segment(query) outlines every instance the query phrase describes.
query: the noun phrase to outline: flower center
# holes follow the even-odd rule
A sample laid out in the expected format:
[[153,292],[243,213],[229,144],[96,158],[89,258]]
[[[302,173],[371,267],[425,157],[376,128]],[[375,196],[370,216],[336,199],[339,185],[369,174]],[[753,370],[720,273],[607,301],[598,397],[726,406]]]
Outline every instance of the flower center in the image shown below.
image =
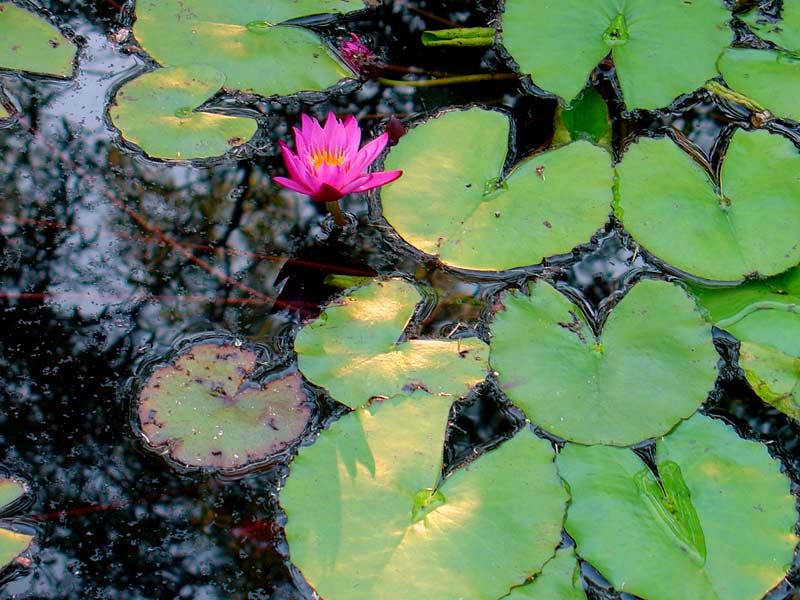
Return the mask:
[[319,169],[323,163],[332,166],[339,166],[345,163],[345,154],[344,150],[339,148],[336,149],[326,148],[311,151],[309,157],[316,170]]

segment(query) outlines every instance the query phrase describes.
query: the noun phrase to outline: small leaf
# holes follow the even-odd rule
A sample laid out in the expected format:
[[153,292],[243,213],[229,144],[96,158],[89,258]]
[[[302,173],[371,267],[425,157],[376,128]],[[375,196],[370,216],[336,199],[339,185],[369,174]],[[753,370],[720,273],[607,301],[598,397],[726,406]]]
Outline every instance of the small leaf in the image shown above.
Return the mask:
[[171,362],[154,370],[139,394],[137,410],[141,430],[148,444],[160,453],[168,452],[171,459],[186,467],[211,467],[222,470],[236,471],[266,459],[283,450],[302,435],[311,414],[299,374],[291,374],[264,384],[249,379],[257,365],[258,356],[255,351],[232,345],[206,342],[194,345],[183,351]]
[[433,394],[448,394],[457,398],[466,395],[471,388],[486,377],[488,346],[476,338],[453,340],[418,339],[399,341],[421,297],[414,286],[401,279],[373,283],[349,293],[340,301],[329,306],[317,320],[307,325],[298,333],[295,343],[299,368],[308,379],[317,385],[327,388],[333,398],[352,408],[358,408],[374,397],[392,397],[421,389]]
[[10,3],[0,1],[0,68],[19,70],[66,78],[71,77],[73,70],[73,63],[77,50],[76,46],[62,35],[55,27],[39,16]]
[[[0,571],[28,548],[33,540],[33,536],[12,531],[4,527],[3,521],[0,521]],[[26,492],[25,487],[20,481],[4,478],[0,478],[0,512],[4,511],[8,506],[23,496]]]
[[165,159],[182,160],[219,156],[249,140],[258,128],[253,119],[200,112],[194,110],[219,91],[225,81],[224,74],[206,64],[159,69],[137,78],[123,86],[117,94],[110,112],[111,119],[126,140],[138,146],[149,156]]

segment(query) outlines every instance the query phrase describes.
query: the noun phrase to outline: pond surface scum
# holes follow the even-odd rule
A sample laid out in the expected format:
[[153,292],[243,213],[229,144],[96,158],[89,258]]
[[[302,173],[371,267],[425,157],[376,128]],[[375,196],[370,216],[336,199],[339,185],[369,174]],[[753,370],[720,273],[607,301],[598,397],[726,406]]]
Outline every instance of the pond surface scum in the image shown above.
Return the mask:
[[[596,0],[349,0],[195,0],[0,0],[0,599],[393,599],[397,598],[570,599],[800,599],[800,562],[796,557],[800,450],[800,1]],[[388,132],[388,147],[370,172],[403,170],[396,182],[334,202],[281,188],[287,174],[280,143],[299,153],[291,128],[329,115],[356,117],[364,144]],[[338,167],[344,158],[312,153],[304,168]]]

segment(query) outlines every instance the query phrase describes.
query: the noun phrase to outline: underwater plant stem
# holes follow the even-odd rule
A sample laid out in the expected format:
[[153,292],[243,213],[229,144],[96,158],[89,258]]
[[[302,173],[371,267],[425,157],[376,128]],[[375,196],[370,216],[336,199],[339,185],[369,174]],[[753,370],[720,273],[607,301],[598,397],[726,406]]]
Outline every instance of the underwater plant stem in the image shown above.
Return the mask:
[[767,109],[756,101],[740,93],[728,88],[716,81],[710,80],[704,87],[709,91],[721,98],[740,105],[755,113],[764,113]]
[[326,207],[332,216],[335,222],[339,227],[343,227],[347,224],[347,220],[337,200],[332,202],[326,202]]
[[382,78],[377,79],[378,82],[385,85],[396,86],[425,87],[431,87],[456,84],[470,83],[484,81],[494,81],[518,79],[520,75],[513,73],[500,73],[498,74],[480,74],[457,76],[435,79],[411,81]]

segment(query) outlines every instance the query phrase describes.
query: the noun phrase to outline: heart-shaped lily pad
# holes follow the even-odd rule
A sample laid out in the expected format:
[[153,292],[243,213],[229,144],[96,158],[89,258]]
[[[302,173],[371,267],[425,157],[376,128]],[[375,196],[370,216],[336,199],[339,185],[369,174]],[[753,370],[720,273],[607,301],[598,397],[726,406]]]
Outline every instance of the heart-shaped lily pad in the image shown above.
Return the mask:
[[582,141],[523,160],[501,181],[503,165],[508,151],[509,121],[502,113],[474,108],[470,110],[447,112],[413,129],[393,148],[385,162],[385,169],[403,169],[404,176],[381,191],[382,215],[408,243],[426,253],[437,256],[448,265],[465,269],[497,271],[538,263],[547,257],[568,252],[577,245],[588,241],[609,218],[613,178],[609,153],[604,150]]
[[424,339],[399,341],[421,298],[414,285],[399,279],[377,281],[349,293],[340,301],[329,306],[317,320],[307,325],[298,333],[295,343],[299,368],[310,381],[328,390],[333,398],[352,408],[358,408],[374,397],[389,397],[421,389],[433,394],[444,394],[461,397],[486,377],[488,348],[481,340],[474,338],[447,340]]
[[630,111],[635,108],[656,108],[668,105],[678,96],[694,90],[716,75],[716,60],[723,48],[730,43],[732,35],[727,25],[730,15],[720,0],[705,0],[698,2],[635,0],[560,0],[556,3],[525,0],[506,0],[505,13],[502,18],[503,42],[524,73],[530,73],[537,86],[570,100],[582,90],[595,66],[610,53],[613,57],[626,105]]
[[687,273],[710,280],[738,281],[746,276],[768,276],[780,273],[800,262],[800,204],[797,200],[800,195],[800,153],[789,140],[765,131],[746,132],[739,130],[733,137],[724,159],[719,193],[707,172],[669,139],[642,139],[628,150],[618,168],[618,202],[615,213],[635,239],[658,258]]
[[303,28],[276,24],[288,19],[312,14],[353,10],[364,7],[361,2],[344,0],[305,0],[301,1],[249,0],[194,0],[189,4],[181,0],[138,0],[136,8],[137,20],[132,31],[146,52],[163,65],[178,66],[201,62],[215,67],[226,76],[226,87],[267,96],[286,95],[302,90],[324,90],[345,77],[352,77],[353,73],[344,65],[335,59],[332,53],[316,34]]
[[[12,531],[4,527],[0,520],[0,569],[2,569],[28,548],[33,539],[33,536]],[[4,511],[8,506],[23,496],[26,492],[25,486],[19,481],[0,477],[0,512]]]
[[501,388],[536,424],[559,437],[585,444],[631,445],[668,432],[677,422],[690,416],[706,398],[715,383],[718,356],[713,345],[710,326],[699,312],[694,302],[681,287],[661,281],[643,280],[634,286],[611,312],[600,336],[596,336],[580,309],[548,284],[540,281],[533,286],[530,296],[513,292],[502,298],[502,308],[493,321],[490,363],[497,371]]
[[658,480],[636,454],[623,448],[566,446],[556,462],[573,495],[566,522],[567,531],[576,541],[578,553],[596,567],[617,589],[651,600],[698,599],[707,600],[758,600],[783,578],[792,560],[797,538],[793,531],[798,516],[788,480],[763,445],[739,438],[729,426],[698,414],[657,444]]
[[221,155],[251,138],[258,127],[254,119],[194,111],[202,104],[219,91],[225,80],[224,74],[205,64],[159,69],[134,79],[120,89],[110,110],[111,119],[126,140],[138,146],[150,156],[165,159],[180,159],[203,158]]
[[440,484],[444,436],[451,404],[450,398],[417,393],[410,397],[378,402],[346,416],[324,431],[314,446],[302,448],[292,465],[287,483],[279,495],[287,516],[286,534],[292,561],[325,600],[434,598],[438,600],[454,600],[462,598],[497,598],[541,569],[558,544],[567,495],[554,471],[552,446],[526,430],[458,470]]
[[739,17],[749,25],[758,36],[775,44],[789,51],[800,52],[800,0],[782,0],[780,20],[776,22],[766,18],[757,10]]
[[739,364],[751,386],[761,398],[795,419],[800,419],[800,267],[785,274],[765,281],[753,281],[733,289],[715,288],[694,288],[701,303],[709,312],[714,324],[730,333],[740,340]]
[[229,344],[204,342],[189,347],[168,363],[155,369],[138,395],[137,411],[141,430],[148,444],[161,454],[168,453],[171,459],[185,467],[209,467],[229,471],[240,470],[284,450],[303,433],[310,417],[310,410],[300,375],[294,373],[264,384],[251,378],[260,358],[254,350]]
[[587,597],[583,587],[579,565],[575,553],[574,547],[558,550],[555,557],[546,564],[541,574],[536,577],[532,582],[513,589],[509,595],[504,597],[503,600],[586,600]]
[[771,111],[774,115],[800,121],[800,107],[797,100],[800,95],[800,57],[777,51],[736,48],[726,50],[720,59],[719,68],[728,85],[737,91],[755,100]]
[[73,63],[77,50],[76,46],[62,35],[55,27],[39,16],[8,2],[0,2],[0,69],[12,69],[67,78],[71,76],[73,71]]

